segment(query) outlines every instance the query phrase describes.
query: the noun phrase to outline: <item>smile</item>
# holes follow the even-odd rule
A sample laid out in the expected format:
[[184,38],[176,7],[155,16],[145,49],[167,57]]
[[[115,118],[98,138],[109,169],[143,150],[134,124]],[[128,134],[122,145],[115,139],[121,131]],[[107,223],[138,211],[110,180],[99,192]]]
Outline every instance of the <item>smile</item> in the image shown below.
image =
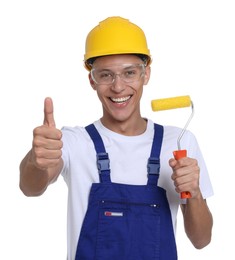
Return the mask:
[[123,103],[127,101],[132,97],[130,96],[126,96],[128,97],[114,98],[110,98],[111,101],[115,103]]

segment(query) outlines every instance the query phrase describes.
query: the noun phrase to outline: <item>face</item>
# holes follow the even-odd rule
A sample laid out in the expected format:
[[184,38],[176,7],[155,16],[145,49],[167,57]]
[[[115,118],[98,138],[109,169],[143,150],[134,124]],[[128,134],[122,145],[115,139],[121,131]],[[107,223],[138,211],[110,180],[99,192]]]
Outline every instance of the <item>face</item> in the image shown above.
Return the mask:
[[[143,86],[147,84],[150,76],[150,66],[139,65],[144,63],[140,58],[135,55],[111,55],[98,58],[95,61],[92,68],[93,72],[89,74],[90,83],[93,89],[97,91],[97,94],[102,104],[103,110],[103,121],[112,123],[116,121],[119,122],[123,122],[129,120],[137,120],[141,117],[140,112],[140,101],[143,90]],[[113,81],[108,79],[109,77],[113,78]]]

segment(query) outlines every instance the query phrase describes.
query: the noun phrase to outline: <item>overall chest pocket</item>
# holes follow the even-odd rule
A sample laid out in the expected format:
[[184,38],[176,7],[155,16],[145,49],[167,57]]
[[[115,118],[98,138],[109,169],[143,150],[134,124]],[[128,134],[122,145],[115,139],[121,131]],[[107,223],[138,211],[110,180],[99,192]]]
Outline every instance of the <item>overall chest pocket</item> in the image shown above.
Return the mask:
[[131,260],[129,259],[142,260],[151,259],[155,260],[159,259],[160,237],[160,205],[156,204],[123,202],[111,201],[100,201],[97,236],[96,259],[99,260],[121,260]]

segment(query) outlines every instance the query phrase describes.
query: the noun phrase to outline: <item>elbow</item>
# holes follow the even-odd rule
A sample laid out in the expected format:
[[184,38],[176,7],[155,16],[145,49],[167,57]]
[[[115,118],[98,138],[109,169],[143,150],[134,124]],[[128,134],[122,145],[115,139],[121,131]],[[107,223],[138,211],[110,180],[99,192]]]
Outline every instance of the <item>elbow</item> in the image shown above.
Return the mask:
[[199,239],[195,241],[191,240],[192,243],[195,248],[199,250],[202,249],[210,244],[211,240],[211,236],[212,238],[211,234],[206,237]]
[[202,249],[210,244],[211,240],[210,238],[209,240],[207,240],[200,242],[196,244],[194,244],[194,247],[199,250]]
[[23,194],[27,197],[37,197],[41,195],[45,192],[46,188],[45,188],[42,190],[32,190],[26,187],[20,182],[19,187]]

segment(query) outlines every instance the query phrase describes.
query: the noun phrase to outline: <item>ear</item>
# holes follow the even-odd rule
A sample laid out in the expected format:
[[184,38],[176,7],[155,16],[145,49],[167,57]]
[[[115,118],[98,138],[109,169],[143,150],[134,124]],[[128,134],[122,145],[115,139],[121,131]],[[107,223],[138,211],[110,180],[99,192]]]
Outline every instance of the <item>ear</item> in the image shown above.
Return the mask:
[[147,85],[150,78],[151,72],[151,67],[149,65],[145,68],[144,81],[144,85]]
[[96,84],[92,78],[90,73],[89,72],[88,76],[91,87],[95,90],[96,90]]

